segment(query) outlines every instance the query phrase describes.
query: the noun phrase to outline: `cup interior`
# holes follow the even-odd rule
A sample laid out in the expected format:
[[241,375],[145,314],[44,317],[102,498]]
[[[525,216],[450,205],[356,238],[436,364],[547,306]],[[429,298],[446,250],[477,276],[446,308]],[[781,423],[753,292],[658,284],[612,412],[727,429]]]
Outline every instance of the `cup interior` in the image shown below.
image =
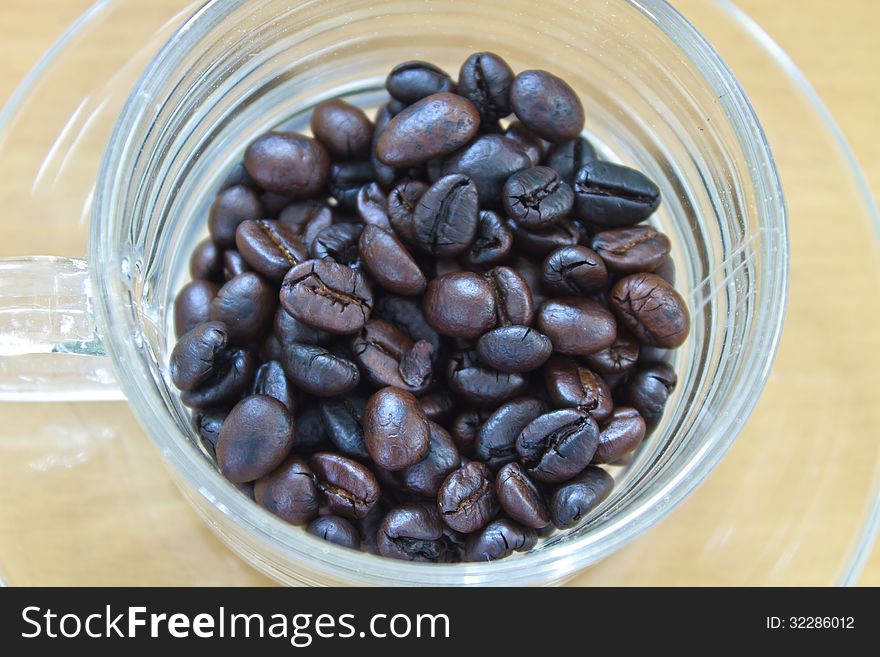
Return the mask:
[[[159,445],[176,481],[213,528],[248,561],[282,582],[408,584],[553,583],[600,559],[655,523],[700,483],[729,447],[757,400],[773,358],[783,316],[787,273],[787,242],[784,201],[772,157],[751,106],[723,62],[687,22],[664,2],[625,0],[462,2],[438,0],[337,1],[220,0],[206,4],[166,45],[134,89],[109,144],[96,191],[91,248],[101,325],[126,393],[144,427]],[[660,185],[664,203],[651,221],[671,238],[677,287],[689,302],[693,332],[682,348],[667,354],[680,379],[660,424],[626,465],[609,468],[617,484],[609,498],[576,528],[544,538],[533,551],[493,563],[441,565],[394,562],[328,545],[262,511],[221,477],[203,450],[165,369],[174,341],[172,308],[175,294],[187,280],[187,262],[193,246],[206,234],[207,210],[220,181],[255,137],[271,128],[306,131],[312,106],[339,95],[371,111],[382,102],[385,75],[397,63],[411,59],[430,60],[454,76],[468,53],[487,49],[502,55],[515,70],[546,69],[565,79],[579,93],[587,116],[586,133],[602,157],[641,169]]]

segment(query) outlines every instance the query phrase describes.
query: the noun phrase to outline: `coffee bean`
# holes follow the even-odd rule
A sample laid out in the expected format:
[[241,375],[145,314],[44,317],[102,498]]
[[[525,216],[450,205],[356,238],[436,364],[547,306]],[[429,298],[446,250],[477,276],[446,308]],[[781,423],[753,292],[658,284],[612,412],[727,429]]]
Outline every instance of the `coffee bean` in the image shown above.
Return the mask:
[[503,373],[481,364],[474,350],[466,350],[452,353],[447,365],[447,383],[451,391],[464,402],[485,408],[493,408],[506,401],[524,393],[528,384],[527,379],[520,373]]
[[533,307],[538,308],[547,300],[542,289],[541,280],[542,272],[530,259],[523,256],[518,256],[511,261],[510,265],[521,277],[526,283],[531,294],[533,302]]
[[317,140],[325,147],[332,157],[342,160],[354,160],[369,157],[373,130],[373,125],[361,109],[336,98],[319,104],[314,108],[311,118],[311,129]]
[[376,182],[371,182],[360,189],[357,196],[356,203],[357,214],[365,225],[373,225],[386,230],[392,230],[392,228],[388,214],[387,195]]
[[460,149],[438,163],[437,178],[458,173],[467,176],[477,188],[480,207],[497,209],[501,207],[501,195],[503,185],[514,173],[532,167],[532,160],[516,141],[500,135],[484,135],[478,137]]
[[455,91],[455,85],[449,75],[436,66],[426,62],[413,60],[402,63],[394,67],[386,79],[385,86],[390,95],[404,104],[409,105],[428,96],[442,92],[451,92]]
[[449,433],[439,425],[433,422],[428,422],[430,441],[428,452],[422,460],[415,464],[405,468],[396,473],[396,478],[403,490],[414,495],[427,498],[435,498],[441,485],[449,474],[460,466],[461,460],[457,449]]
[[676,279],[675,274],[675,265],[673,259],[670,257],[661,263],[659,267],[652,272],[653,273],[663,279],[673,287]]
[[490,52],[481,52],[470,55],[460,68],[457,92],[471,101],[478,110],[484,122],[491,122],[505,117],[510,114],[509,90],[514,77],[512,69],[500,56]]
[[223,322],[227,327],[230,342],[236,344],[245,344],[258,338],[271,322],[275,312],[276,294],[272,287],[260,276],[252,272],[245,272],[235,277],[222,286],[211,304],[211,319]]
[[325,148],[316,140],[300,134],[287,132],[270,132],[258,138],[247,147],[245,154],[245,166],[248,173],[262,189],[287,196],[292,199],[305,199],[317,196],[325,187],[329,175],[330,157]]
[[438,388],[419,397],[419,402],[426,416],[430,421],[445,424],[445,422],[454,410],[456,405],[455,399],[448,390],[442,388]]
[[242,222],[249,219],[259,219],[263,217],[264,211],[260,200],[252,189],[241,185],[237,185],[220,192],[212,204],[209,212],[208,227],[212,240],[219,245],[225,247],[234,247],[237,226]]
[[258,364],[252,350],[242,349],[231,349],[220,359],[215,360],[215,367],[210,377],[194,390],[182,391],[181,396],[181,402],[188,407],[200,409],[209,408],[234,403],[249,387]]
[[624,403],[636,409],[649,427],[654,427],[659,421],[662,415],[669,396],[677,385],[677,377],[671,366],[665,363],[655,363],[643,366],[631,376],[626,385],[621,396]]
[[635,226],[612,229],[596,234],[590,244],[614,273],[627,274],[654,271],[668,259],[671,244],[667,236],[648,226]]
[[556,223],[567,216],[571,210],[574,198],[571,186],[560,180],[555,170],[544,166],[536,166],[515,173],[506,181],[502,189],[502,200],[504,209],[507,215],[523,226],[529,229],[544,229]]
[[462,532],[473,532],[487,525],[499,511],[499,505],[494,489],[494,484],[490,471],[484,464],[472,461],[465,464],[450,474],[442,484],[438,493],[437,503],[443,522],[454,530]]
[[329,259],[337,263],[355,267],[359,261],[359,239],[364,227],[359,224],[347,223],[339,223],[328,226],[317,234],[309,249],[309,255],[314,259],[320,260]]
[[574,223],[568,220],[562,220],[555,225],[542,229],[527,229],[512,219],[508,219],[506,224],[513,235],[515,246],[527,254],[541,258],[545,257],[553,251],[562,247],[575,245],[579,242],[580,234]]
[[496,325],[496,295],[490,280],[479,275],[469,272],[456,272],[433,279],[428,285],[423,301],[424,316],[429,325],[440,334],[453,337],[475,338]]
[[206,238],[200,242],[195,248],[190,259],[189,269],[193,280],[217,281],[222,277],[223,271],[223,256],[222,251],[212,239]]
[[574,91],[566,82],[546,71],[530,70],[519,73],[514,79],[510,88],[510,100],[513,111],[518,119],[533,132],[540,137],[554,143],[575,139],[584,128],[584,112],[582,104]]
[[456,415],[450,426],[451,435],[460,453],[465,456],[470,456],[474,453],[477,436],[483,422],[489,415],[488,411],[482,410],[467,410]]
[[633,225],[648,218],[660,205],[660,192],[658,186],[640,172],[625,166],[598,160],[586,163],[576,174],[574,185],[575,200],[573,209],[576,216],[596,226],[609,227],[619,227]]
[[331,164],[327,187],[328,192],[337,201],[339,206],[345,210],[354,211],[356,207],[358,194],[361,188],[373,181],[373,170],[369,159],[347,162],[335,162]]
[[339,516],[331,515],[329,516],[322,516],[315,519],[308,525],[307,529],[308,533],[340,546],[357,550],[361,543],[359,533],[356,527],[348,520]]
[[396,234],[405,241],[411,244],[416,244],[414,221],[415,209],[424,193],[428,190],[429,186],[422,181],[403,181],[392,189],[387,198],[389,220]]
[[193,421],[203,445],[212,458],[216,459],[216,446],[223,423],[228,413],[227,408],[206,408],[208,409],[196,410],[193,414]]
[[569,358],[553,357],[544,368],[545,383],[550,399],[559,407],[575,408],[590,413],[599,423],[611,415],[613,407],[611,388],[600,376]]
[[376,154],[380,162],[395,167],[413,166],[453,152],[468,142],[476,133],[480,123],[479,113],[474,105],[466,99],[451,93],[436,93],[419,100],[394,116],[379,136],[376,146]]
[[408,295],[415,295],[423,293],[427,284],[426,278],[410,253],[395,235],[377,226],[367,225],[360,236],[359,249],[365,268],[382,287],[397,294]]
[[529,372],[542,366],[550,356],[553,350],[553,345],[549,338],[528,326],[512,325],[490,330],[481,336],[477,343],[476,350],[481,361],[490,367],[502,372]]
[[264,362],[257,370],[251,390],[251,394],[268,396],[276,399],[282,403],[291,413],[295,413],[295,401],[293,388],[286,376],[280,363],[276,361]]
[[276,311],[273,326],[274,334],[278,340],[280,348],[294,342],[326,346],[330,343],[332,336],[299,321],[286,312],[283,307],[279,306]]
[[449,560],[447,545],[444,539],[443,527],[438,511],[426,504],[406,504],[390,510],[377,533],[377,546],[382,556],[409,561],[444,562]]
[[317,235],[333,223],[334,219],[332,210],[322,202],[311,200],[291,204],[285,207],[278,217],[278,222],[292,229],[308,250],[311,246]]
[[206,280],[194,280],[184,286],[178,294],[174,302],[175,333],[178,338],[199,325],[210,320],[210,311],[211,303],[220,288],[216,284]]
[[223,254],[223,278],[224,282],[228,282],[234,278],[246,272],[251,271],[250,267],[238,251],[234,249],[226,249]]
[[558,487],[554,493],[550,502],[550,516],[553,523],[557,528],[562,529],[574,526],[609,495],[614,483],[612,477],[601,468],[591,466],[575,479]]
[[252,269],[273,281],[281,281],[290,268],[307,258],[306,248],[292,229],[275,220],[258,219],[241,222],[236,232],[236,247],[244,259]]
[[271,192],[265,192],[260,195],[260,200],[263,207],[265,218],[275,219],[289,206],[295,203],[293,199],[286,195],[282,194],[278,194]]
[[224,367],[229,354],[227,350],[229,342],[228,328],[224,323],[217,321],[207,321],[196,326],[182,336],[176,344],[170,356],[169,365],[171,380],[178,389],[185,391],[194,390],[214,375],[218,369]]
[[442,178],[425,191],[417,203],[413,214],[412,231],[412,239],[422,250],[435,256],[454,256],[463,253],[473,241],[476,231],[478,216],[478,199],[476,187],[470,179],[460,174],[453,174]]
[[497,323],[501,325],[531,325],[534,315],[534,307],[530,287],[523,277],[514,269],[504,266],[492,268],[485,277],[490,284],[495,298],[495,304]]
[[310,458],[309,465],[315,475],[318,487],[324,501],[333,513],[351,519],[364,518],[378,502],[380,494],[379,484],[371,471],[356,461],[338,454],[326,452],[318,452]]
[[416,343],[392,325],[382,320],[372,319],[367,322],[361,332],[352,339],[351,349],[355,359],[371,384],[382,387],[391,386],[416,394],[424,393],[432,379],[432,367],[431,358],[433,350],[430,343],[423,341]]
[[374,173],[376,181],[382,189],[387,192],[398,178],[400,170],[394,168],[381,162],[376,155],[376,145],[381,134],[394,115],[389,108],[389,104],[387,103],[380,107],[376,115],[374,123],[374,128],[370,151],[370,160]]
[[568,184],[574,186],[577,172],[590,162],[597,160],[597,155],[591,143],[582,137],[550,146],[544,164],[556,170],[560,178]]
[[518,121],[513,121],[504,132],[504,136],[517,143],[520,147],[528,156],[533,166],[538,166],[542,163],[545,149],[549,144],[543,140],[528,129],[525,125]]
[[422,340],[431,344],[433,356],[436,361],[442,349],[441,337],[431,328],[422,312],[420,304],[412,299],[391,295],[385,295],[376,306],[374,315],[378,319],[383,319],[402,331],[415,342]]
[[474,443],[474,457],[486,462],[492,469],[497,469],[517,459],[516,441],[519,435],[526,426],[539,416],[546,412],[547,408],[541,401],[528,397],[521,397],[510,401],[497,408],[483,423],[478,429]]
[[474,241],[463,255],[464,260],[469,266],[476,267],[494,264],[508,257],[511,251],[513,240],[512,232],[506,227],[503,217],[492,211],[484,210],[479,212],[477,227]]
[[366,449],[363,425],[367,398],[363,393],[355,392],[341,397],[322,399],[319,404],[321,421],[326,435],[332,444],[343,454],[350,457],[360,459],[368,459],[369,455]]
[[616,337],[616,323],[613,315],[601,304],[591,299],[576,297],[562,297],[546,301],[540,308],[537,319],[539,330],[550,338],[557,352],[570,355],[584,355],[605,349],[612,345]]
[[690,317],[684,300],[673,287],[660,277],[649,273],[630,275],[618,281],[611,290],[610,305],[618,319],[643,344],[665,348],[679,347],[686,340],[690,326]]
[[260,395],[251,395],[244,398],[233,407],[222,426],[216,450],[218,464],[224,476],[232,482],[246,482],[256,480],[271,472],[285,460],[294,445],[294,423],[291,415],[282,403],[273,398]]
[[495,520],[479,532],[469,536],[466,543],[464,557],[466,561],[477,562],[497,560],[508,556],[514,552],[525,552],[533,548],[536,543],[536,537],[534,532],[527,530],[508,519]]
[[218,189],[218,193],[237,185],[242,185],[253,188],[257,185],[247,172],[243,162],[239,162],[233,167],[221,183]]
[[315,398],[307,397],[300,395],[301,402],[298,406],[295,420],[296,447],[298,452],[313,451],[317,449],[327,449],[329,439],[321,417],[321,408]]
[[620,374],[627,372],[636,366],[639,358],[640,350],[638,342],[624,329],[618,327],[617,337],[610,347],[587,355],[583,357],[584,362],[593,370],[603,375]]
[[577,245],[560,247],[551,252],[544,261],[542,271],[542,282],[548,291],[557,295],[588,295],[599,291],[607,287],[609,278],[607,269],[604,261],[596,252],[586,247]]
[[503,510],[515,521],[527,527],[535,529],[541,529],[550,523],[549,513],[542,495],[535,485],[523,471],[519,464],[513,462],[507,464],[500,469],[497,475],[495,484],[497,497]]
[[427,419],[417,400],[411,393],[387,386],[373,394],[367,402],[364,421],[365,439],[367,450],[374,462],[381,467],[391,471],[397,471],[417,463],[427,455],[430,444],[430,433]]
[[599,430],[595,420],[587,413],[571,409],[562,409],[541,415],[526,426],[519,435],[516,447],[519,454],[521,463],[530,477],[548,483],[562,482],[576,475],[589,464],[597,448],[599,436]]
[[283,281],[280,296],[281,304],[288,313],[300,321],[321,330],[336,334],[351,334],[359,331],[369,317],[373,301],[373,295],[365,278],[361,273],[347,266],[328,260],[311,260],[303,262],[291,269]]
[[289,458],[277,468],[257,480],[254,485],[254,498],[259,505],[275,515],[294,525],[306,525],[317,516],[319,505],[319,493],[313,475],[304,460],[294,456]]
[[294,342],[283,346],[281,363],[285,372],[292,382],[307,393],[322,397],[333,397],[345,394],[354,389],[360,381],[360,375],[357,366],[349,360],[333,353],[321,346]]
[[646,423],[636,409],[625,407],[616,407],[613,414],[600,424],[600,434],[599,445],[591,461],[596,464],[611,463],[618,461],[638,446],[644,438],[646,433]]

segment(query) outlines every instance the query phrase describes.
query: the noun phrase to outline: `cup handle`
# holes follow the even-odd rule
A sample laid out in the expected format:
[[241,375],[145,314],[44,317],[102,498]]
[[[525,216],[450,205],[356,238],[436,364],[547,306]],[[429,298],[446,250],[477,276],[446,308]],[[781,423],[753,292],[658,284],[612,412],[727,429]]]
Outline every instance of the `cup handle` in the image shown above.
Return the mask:
[[81,259],[46,256],[42,257],[0,258],[0,401],[100,401],[124,399],[95,323],[91,300],[91,286],[87,262]]

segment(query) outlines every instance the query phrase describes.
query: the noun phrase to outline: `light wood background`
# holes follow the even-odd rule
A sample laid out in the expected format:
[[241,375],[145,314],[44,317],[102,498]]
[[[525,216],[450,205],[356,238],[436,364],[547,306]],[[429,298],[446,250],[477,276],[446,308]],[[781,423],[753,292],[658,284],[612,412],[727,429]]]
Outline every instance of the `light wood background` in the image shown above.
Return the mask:
[[[57,584],[148,584],[201,583],[259,584],[265,582],[216,542],[167,482],[151,445],[141,435],[124,404],[65,407],[60,427],[57,411],[46,405],[0,405],[5,468],[0,486],[0,576],[5,569],[14,583]],[[738,463],[752,463],[761,449],[798,467],[797,455],[772,454],[766,442],[782,431],[788,435],[815,430],[816,422],[828,427],[827,449],[832,453],[835,431],[853,431],[876,437],[878,397],[875,373],[869,370],[877,361],[878,312],[867,326],[855,327],[816,314],[810,289],[818,289],[828,271],[811,265],[821,258],[825,228],[833,230],[833,199],[822,198],[820,185],[806,176],[797,188],[787,187],[787,196],[811,195],[817,204],[829,204],[828,225],[799,226],[793,216],[792,295],[788,322],[776,368],[785,385],[773,378],[756,413],[726,461],[693,499],[651,534],[576,580],[580,583],[749,583],[749,568],[738,560],[735,552],[707,564],[702,552],[712,541],[721,546],[727,539],[719,523],[718,536],[683,548],[671,538],[675,532],[709,532],[714,514],[743,513],[724,508],[730,487],[740,485],[737,496],[748,495],[748,487],[735,472]],[[833,112],[854,150],[876,198],[880,193],[880,45],[880,3],[873,0],[837,0],[831,9],[827,0],[738,0],[740,4],[792,57]],[[4,101],[42,53],[74,18],[91,4],[90,0],[0,0],[0,102]],[[798,528],[808,545],[789,544],[778,563],[787,565],[786,575],[768,583],[826,583],[811,575],[840,560],[833,512],[824,507],[814,526]],[[772,502],[765,488],[752,502],[750,514],[768,514],[765,522],[756,524],[754,541],[766,541],[769,552],[788,521],[782,510],[764,511]],[[829,456],[828,468],[875,468],[873,451],[867,461],[859,453]],[[880,550],[875,550],[860,579],[863,584],[880,585]],[[816,488],[804,493],[828,495],[828,505],[865,503],[822,488],[821,473],[817,473]],[[856,300],[847,296],[876,292],[866,285],[840,287],[841,304]],[[633,564],[650,554],[657,564],[649,577],[642,576]],[[834,405],[846,404],[845,418],[833,418]],[[125,513],[132,503],[145,505],[136,513]],[[812,333],[799,325],[816,321]],[[128,467],[133,460],[144,465],[134,471]],[[45,442],[57,448],[46,457]],[[731,570],[728,577],[718,575],[718,568]],[[863,245],[852,244],[855,259]],[[877,305],[876,294],[864,302]],[[846,332],[823,336],[823,330]],[[34,494],[34,477],[41,488]]]

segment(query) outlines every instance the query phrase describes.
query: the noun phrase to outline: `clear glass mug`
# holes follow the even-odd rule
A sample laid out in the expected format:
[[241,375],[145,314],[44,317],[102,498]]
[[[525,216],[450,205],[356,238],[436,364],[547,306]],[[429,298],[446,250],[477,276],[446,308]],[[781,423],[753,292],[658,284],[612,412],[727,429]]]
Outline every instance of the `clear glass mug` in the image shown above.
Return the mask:
[[[280,0],[213,0],[191,17],[155,58],[131,94],[107,147],[94,195],[89,260],[34,258],[0,260],[0,399],[115,398],[121,390],[162,453],[179,488],[222,539],[247,561],[282,583],[420,585],[558,583],[633,539],[671,511],[706,477],[732,443],[753,408],[769,371],[783,321],[788,268],[785,203],[772,156],[748,99],[710,45],[675,10],[660,0],[507,1],[501,2],[318,0],[292,5]],[[691,338],[670,357],[680,379],[660,425],[627,465],[611,468],[617,485],[609,498],[576,529],[546,538],[532,551],[493,563],[442,565],[397,562],[332,546],[264,512],[222,478],[202,449],[165,370],[174,341],[171,311],[176,291],[186,282],[188,253],[203,234],[211,193],[253,137],[271,128],[307,129],[309,109],[326,98],[344,96],[368,109],[378,105],[386,71],[404,59],[427,59],[454,73],[468,52],[497,51],[516,69],[546,68],[566,79],[579,92],[587,113],[587,134],[604,157],[637,166],[659,183],[665,201],[653,221],[671,237],[678,287],[689,300],[693,321]]]

